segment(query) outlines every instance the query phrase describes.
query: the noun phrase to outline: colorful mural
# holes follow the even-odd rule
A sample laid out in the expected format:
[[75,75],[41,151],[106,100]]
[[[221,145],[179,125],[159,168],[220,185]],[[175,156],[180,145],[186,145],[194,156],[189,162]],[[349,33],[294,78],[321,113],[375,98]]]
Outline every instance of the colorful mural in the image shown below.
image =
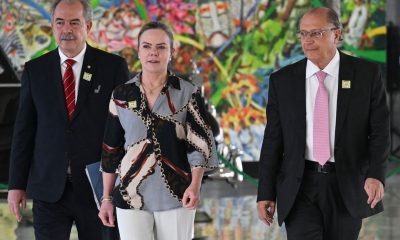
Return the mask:
[[[358,56],[382,63],[385,63],[385,23],[384,0],[279,0],[275,1],[265,0],[199,0],[195,1],[115,0],[91,0],[94,11],[94,22],[88,42],[96,47],[124,56],[128,62],[131,71],[138,71],[140,67],[136,52],[138,31],[142,25],[151,20],[160,20],[171,26],[175,34],[177,52],[172,65],[174,71],[185,76],[203,86],[205,97],[216,107],[220,124],[223,130],[225,143],[243,149],[243,159],[250,161],[258,160],[265,125],[267,120],[265,107],[267,102],[269,76],[271,72],[293,62],[303,58],[301,47],[295,36],[299,16],[305,11],[313,7],[328,5],[335,9],[341,9],[341,17],[344,24],[344,34],[343,49]],[[1,19],[0,44],[9,57],[16,71],[22,71],[24,63],[56,47],[50,25],[50,1],[38,0],[0,0]]]

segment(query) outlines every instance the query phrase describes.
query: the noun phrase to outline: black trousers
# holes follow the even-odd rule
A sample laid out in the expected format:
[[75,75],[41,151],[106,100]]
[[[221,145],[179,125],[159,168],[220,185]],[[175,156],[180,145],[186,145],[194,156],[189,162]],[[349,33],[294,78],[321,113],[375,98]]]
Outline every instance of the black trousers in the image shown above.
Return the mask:
[[98,210],[94,201],[92,202],[80,201],[79,195],[84,193],[74,191],[72,184],[73,183],[67,182],[63,195],[59,201],[55,203],[50,203],[33,199],[33,222],[35,234],[35,238],[38,240],[69,240],[72,224],[75,223],[78,233],[79,240],[114,240],[118,239],[118,232],[117,228],[104,228],[98,216]]
[[346,209],[339,191],[335,173],[319,173],[306,169],[300,189],[293,207],[285,221],[284,220],[289,240],[357,240],[361,228],[362,220],[353,218]]

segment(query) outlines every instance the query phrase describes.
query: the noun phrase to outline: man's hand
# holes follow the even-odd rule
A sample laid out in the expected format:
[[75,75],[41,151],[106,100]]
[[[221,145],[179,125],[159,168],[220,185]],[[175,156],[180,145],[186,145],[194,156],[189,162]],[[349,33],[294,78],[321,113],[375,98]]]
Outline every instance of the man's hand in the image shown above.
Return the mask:
[[13,190],[9,190],[8,193],[8,204],[10,211],[16,218],[18,222],[21,221],[22,217],[21,213],[21,209],[25,209],[26,207],[26,194],[25,190],[19,190],[15,189]]
[[257,207],[259,219],[269,226],[271,225],[273,221],[273,217],[275,212],[275,202],[273,201],[260,201],[258,202],[257,203]]
[[368,196],[368,198],[367,203],[371,205],[371,208],[374,208],[378,202],[382,200],[384,196],[384,188],[382,182],[376,179],[372,178],[367,178],[365,182],[364,188]]

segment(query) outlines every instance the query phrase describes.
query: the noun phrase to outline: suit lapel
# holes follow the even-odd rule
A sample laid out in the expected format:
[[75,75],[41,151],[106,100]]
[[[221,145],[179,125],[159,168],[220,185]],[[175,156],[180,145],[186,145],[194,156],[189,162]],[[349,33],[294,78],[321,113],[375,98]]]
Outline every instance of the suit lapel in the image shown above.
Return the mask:
[[93,84],[92,84],[95,79],[95,74],[94,76],[95,68],[93,50],[88,44],[87,47],[85,54],[81,71],[80,79],[79,84],[78,97],[73,118],[73,120],[77,117],[82,109],[84,104],[86,101],[87,97],[90,93]]
[[49,64],[50,68],[49,75],[49,79],[54,79],[50,82],[53,84],[53,89],[55,89],[52,93],[48,93],[50,94],[54,93],[57,100],[59,107],[57,107],[62,115],[63,119],[67,120],[67,113],[66,102],[64,92],[63,80],[62,76],[61,71],[60,57],[58,53],[58,49],[55,49],[51,54],[50,60],[48,64]]
[[[347,114],[349,100],[351,95],[352,90],[354,81],[354,75],[352,63],[348,57],[340,52],[340,59],[339,72],[338,85],[337,108],[336,124],[335,135],[335,145],[337,145],[337,142],[340,137],[341,130],[344,124],[345,119]],[[342,86],[343,81],[350,81],[350,86]]]
[[294,108],[290,109],[295,112],[294,116],[299,116],[296,122],[298,124],[297,128],[299,131],[299,139],[304,140],[304,147],[306,143],[305,141],[306,137],[306,83],[305,85],[306,78],[306,74],[305,74],[307,59],[302,59],[296,66],[294,73],[294,77],[293,86],[288,86],[294,90],[292,93],[294,97],[294,101],[293,104]]

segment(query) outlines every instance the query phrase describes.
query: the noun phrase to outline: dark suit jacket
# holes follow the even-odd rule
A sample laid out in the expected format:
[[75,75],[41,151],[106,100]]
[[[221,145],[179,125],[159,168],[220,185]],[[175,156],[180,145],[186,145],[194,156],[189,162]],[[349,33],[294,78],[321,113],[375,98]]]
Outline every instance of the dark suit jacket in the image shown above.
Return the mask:
[[[340,53],[340,59],[334,153],[336,168],[336,173],[340,191],[346,207],[353,217],[362,218],[375,214],[383,210],[381,202],[372,210],[367,203],[367,195],[364,190],[365,179],[369,177],[378,179],[384,184],[385,174],[385,166],[389,153],[390,138],[389,133],[389,115],[384,88],[379,67],[367,61]],[[266,127],[260,160],[258,195],[258,201],[269,200],[277,202],[278,220],[280,225],[287,216],[296,198],[302,180],[305,162],[306,130],[306,114],[305,73],[307,60],[304,59],[296,63],[285,67],[271,75],[267,108],[268,122]],[[342,80],[351,80],[350,89],[342,87]]]
[[[19,108],[14,130],[10,163],[9,189],[26,189],[28,197],[38,200],[50,202],[55,202],[61,198],[65,186],[68,161],[71,161],[71,167],[73,187],[82,191],[82,200],[93,201],[92,191],[85,173],[86,165],[100,160],[102,142],[108,106],[112,91],[116,86],[128,81],[128,70],[126,62],[123,58],[88,46],[87,47],[81,72],[77,101],[73,121],[68,120],[61,73],[60,59],[58,49],[52,51],[36,59],[27,62],[23,73]],[[82,75],[86,72],[92,74],[90,81],[85,80]]]

